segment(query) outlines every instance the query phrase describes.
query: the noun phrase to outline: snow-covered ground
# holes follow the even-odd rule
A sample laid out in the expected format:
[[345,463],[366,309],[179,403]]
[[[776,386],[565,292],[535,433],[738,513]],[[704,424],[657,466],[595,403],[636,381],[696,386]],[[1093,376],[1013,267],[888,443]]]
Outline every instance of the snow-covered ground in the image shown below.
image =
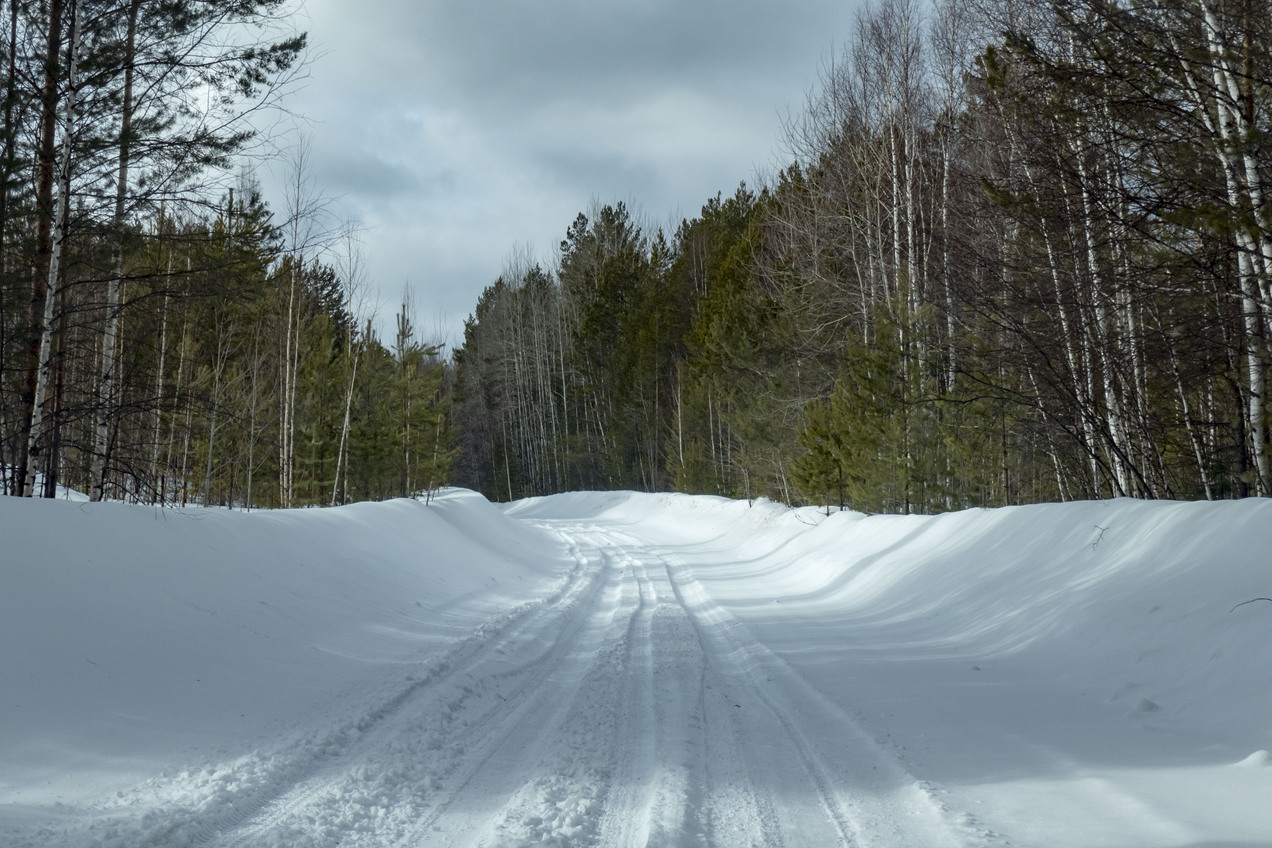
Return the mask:
[[436,500],[253,514],[0,498],[0,846],[32,846],[647,846],[969,846],[1241,848],[1272,845],[1272,602],[1238,603],[1272,594],[1272,501],[1194,504],[1118,501],[971,511],[935,517],[875,517],[676,495],[569,494],[498,507],[456,490]]

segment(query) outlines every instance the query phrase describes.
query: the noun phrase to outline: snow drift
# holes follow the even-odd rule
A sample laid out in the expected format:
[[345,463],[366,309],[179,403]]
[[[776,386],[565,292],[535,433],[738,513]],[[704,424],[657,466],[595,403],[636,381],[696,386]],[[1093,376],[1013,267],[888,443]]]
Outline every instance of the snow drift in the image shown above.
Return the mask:
[[[800,740],[842,732],[828,711],[841,711],[950,825],[940,844],[1069,846],[1249,846],[1272,844],[1269,755],[1272,744],[1272,602],[1240,603],[1272,594],[1272,502],[1168,503],[1123,500],[969,511],[931,517],[866,516],[690,496],[578,493],[496,506],[457,490],[430,504],[404,501],[321,510],[241,513],[0,499],[0,842],[7,845],[244,844],[266,844],[264,810],[380,717],[461,659],[466,639],[503,670],[532,642],[539,657],[572,640],[595,700],[607,686],[631,699],[633,683],[603,676],[607,628],[623,605],[623,575],[655,562],[672,580],[656,601],[683,605],[704,648],[733,645],[738,656],[706,664],[748,675],[770,711]],[[410,779],[382,780],[380,819],[310,817],[276,844],[511,844],[510,829],[483,831],[476,823],[526,808],[525,821],[550,820],[521,789],[501,814],[473,806],[470,841],[421,833],[395,818]],[[636,767],[621,758],[591,781],[609,786],[557,831],[526,829],[562,844],[606,843],[622,776]],[[444,734],[493,719],[497,693],[470,681],[448,703],[455,720],[432,747],[459,762]],[[480,641],[516,616],[575,597],[607,613],[570,614],[497,644]],[[532,756],[563,762],[574,712],[610,709],[576,694],[573,708],[525,718],[555,724]],[[831,746],[806,758],[828,808],[853,777],[840,775]],[[615,629],[625,638],[673,640],[641,594],[646,624]],[[461,807],[455,794],[429,821],[451,822]],[[867,830],[850,837],[863,844],[903,845]],[[710,841],[702,814],[693,839],[685,825],[676,840]],[[477,682],[487,667],[472,658],[463,675]],[[464,770],[431,772],[436,787]],[[647,757],[673,756],[652,743]],[[381,757],[406,743],[385,741]],[[802,712],[796,701],[826,703]]]
[[122,505],[0,498],[0,751],[0,801],[11,811],[78,799],[87,792],[141,779],[189,756],[193,759],[239,752],[258,740],[332,708],[331,702],[380,684],[383,672],[478,626],[495,612],[539,592],[560,565],[558,546],[539,532],[511,521],[474,493],[453,492],[430,504],[404,500],[331,509],[241,513],[215,509],[163,510]]

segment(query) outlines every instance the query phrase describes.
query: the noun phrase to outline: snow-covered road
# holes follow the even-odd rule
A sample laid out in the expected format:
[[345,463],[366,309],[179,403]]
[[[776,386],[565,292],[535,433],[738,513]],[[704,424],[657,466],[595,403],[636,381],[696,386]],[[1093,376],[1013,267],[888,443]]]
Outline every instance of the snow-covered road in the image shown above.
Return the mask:
[[664,846],[950,846],[964,844],[936,801],[846,715],[712,603],[690,572],[625,534],[596,525],[553,525],[574,560],[565,582],[543,600],[524,605],[489,623],[423,668],[417,680],[333,739],[296,750],[265,779],[194,830],[194,812],[182,811],[180,828],[193,844],[231,848],[265,846]]
[[[438,501],[258,515],[190,511],[162,518],[145,510],[0,501],[0,530],[14,559],[2,563],[0,751],[0,844],[10,848],[292,848],[464,846],[762,846],[1118,848],[1250,848],[1272,844],[1270,685],[1247,670],[1268,658],[1258,606],[1228,611],[1262,586],[1272,505],[1084,504],[910,518],[853,516],[681,496],[567,495],[496,508],[465,492]],[[103,533],[129,542],[128,554],[93,563]],[[51,621],[44,643],[16,640]]]

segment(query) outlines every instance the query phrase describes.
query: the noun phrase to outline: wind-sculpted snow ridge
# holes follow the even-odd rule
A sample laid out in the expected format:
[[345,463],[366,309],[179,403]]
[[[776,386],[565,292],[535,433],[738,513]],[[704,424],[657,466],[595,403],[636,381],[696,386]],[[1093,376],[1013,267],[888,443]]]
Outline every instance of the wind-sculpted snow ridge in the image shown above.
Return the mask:
[[935,517],[876,517],[682,495],[580,492],[497,507],[457,490],[430,505],[412,502],[250,515],[0,500],[0,681],[0,845],[24,848],[455,846],[843,846],[853,848],[1109,848],[1127,846],[1244,848],[1272,844],[1272,760],[1271,603],[1236,604],[1271,593],[1272,503],[1177,504],[1122,501],[972,511]]

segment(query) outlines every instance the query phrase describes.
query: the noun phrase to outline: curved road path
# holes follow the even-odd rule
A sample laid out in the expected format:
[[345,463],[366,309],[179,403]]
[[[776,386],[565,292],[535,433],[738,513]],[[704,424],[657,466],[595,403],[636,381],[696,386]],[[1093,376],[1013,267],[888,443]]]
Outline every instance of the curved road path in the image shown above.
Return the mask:
[[229,814],[203,828],[193,842],[218,848],[257,846],[592,846],[901,846],[915,848],[969,844],[932,795],[838,706],[830,702],[710,600],[686,566],[616,530],[596,525],[541,522],[563,539],[574,561],[568,577],[548,598],[521,606],[478,630],[350,729],[279,768]]
[[298,730],[285,745],[218,766],[161,777],[81,819],[80,845],[107,848],[198,846],[205,848],[427,848],[506,848],[513,846],[880,848],[948,848],[987,844],[986,839],[945,809],[932,791],[857,723],[845,706],[832,702],[716,604],[672,549],[658,549],[603,523],[532,521],[559,538],[569,558],[561,580],[544,596],[506,610],[421,661],[410,678],[386,678],[379,689],[352,693],[310,732]]

